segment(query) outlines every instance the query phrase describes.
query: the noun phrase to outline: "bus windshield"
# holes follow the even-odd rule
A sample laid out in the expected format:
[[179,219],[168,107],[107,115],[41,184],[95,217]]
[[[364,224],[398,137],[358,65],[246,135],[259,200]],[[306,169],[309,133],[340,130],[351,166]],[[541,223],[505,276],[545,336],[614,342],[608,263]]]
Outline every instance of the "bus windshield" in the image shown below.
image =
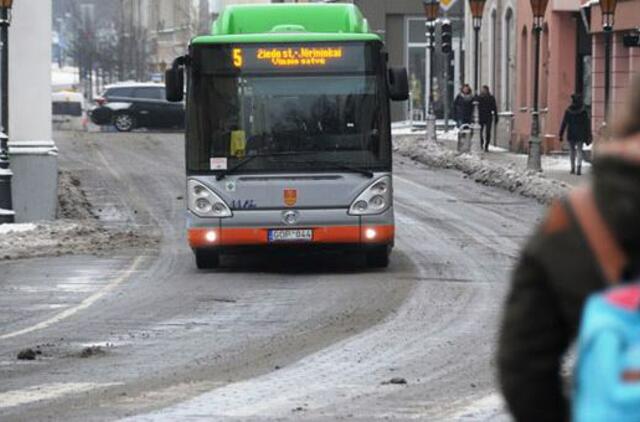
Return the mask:
[[202,73],[192,75],[189,96],[187,147],[188,170],[193,172],[224,171],[242,165],[242,172],[279,172],[328,171],[343,169],[347,166],[369,170],[388,170],[390,166],[391,146],[385,123],[388,113],[381,92],[378,74],[363,71],[350,73],[317,74],[275,73],[212,74]]

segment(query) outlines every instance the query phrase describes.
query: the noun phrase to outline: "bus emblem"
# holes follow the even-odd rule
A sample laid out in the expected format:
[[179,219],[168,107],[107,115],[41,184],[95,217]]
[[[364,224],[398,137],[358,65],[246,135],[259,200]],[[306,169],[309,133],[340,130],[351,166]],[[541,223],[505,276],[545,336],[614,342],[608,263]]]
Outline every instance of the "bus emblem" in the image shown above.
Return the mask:
[[284,195],[283,199],[285,205],[291,207],[296,205],[297,201],[297,189],[284,189]]

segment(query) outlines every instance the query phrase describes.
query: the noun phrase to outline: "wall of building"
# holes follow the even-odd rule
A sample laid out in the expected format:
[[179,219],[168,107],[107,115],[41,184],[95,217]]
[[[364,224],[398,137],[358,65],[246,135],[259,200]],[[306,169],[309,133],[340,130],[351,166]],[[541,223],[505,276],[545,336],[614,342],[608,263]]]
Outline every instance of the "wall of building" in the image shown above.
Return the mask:
[[[576,90],[577,25],[579,21],[579,4],[575,2],[555,2],[551,1],[548,6],[540,39],[540,71],[539,88],[540,132],[543,143],[543,151],[548,152],[561,149],[561,144],[557,137],[564,111],[570,102],[570,97]],[[535,40],[532,30],[533,15],[528,0],[519,0],[516,31],[517,37],[516,68],[516,88],[514,130],[511,149],[524,152],[528,150],[531,133],[532,113],[534,100]]]
[[[421,58],[417,56],[410,59],[408,51],[410,45],[414,52],[420,49],[424,50],[426,46],[424,38],[424,20],[425,22],[424,11],[421,1],[411,0],[396,0],[392,1],[380,0],[354,0],[353,3],[357,5],[369,22],[371,29],[382,37],[389,53],[389,66],[408,67],[410,80],[414,79],[412,93],[412,101],[408,103],[392,103],[392,120],[396,121],[408,119],[410,111],[415,104],[424,103],[424,78],[425,72],[424,53]],[[443,108],[437,101],[443,99],[445,82],[442,76],[443,59],[438,49],[434,55],[435,63],[435,72],[438,79],[434,81],[434,97],[439,108]],[[464,0],[458,0],[448,14],[453,19],[461,19]],[[449,89],[451,93],[458,85],[462,69],[458,65],[456,72],[459,77],[452,76],[454,83]],[[462,23],[454,22],[454,37],[463,30]],[[416,27],[415,39],[411,39],[410,22],[414,23]],[[422,112],[419,106],[415,105],[416,111]],[[456,50],[459,46],[454,42]]]
[[[633,76],[640,73],[640,48],[629,48],[624,46],[622,40],[623,35],[629,31],[637,29],[640,25],[640,0],[631,0],[623,2],[618,2],[615,15],[614,32],[612,36],[611,72],[611,121],[615,120],[628,94],[628,87]],[[590,21],[592,34],[593,68],[594,73],[592,89],[593,93],[592,128],[596,141],[603,135],[602,130],[605,117],[604,91],[605,45],[602,29],[602,18],[599,7],[596,5],[591,7],[591,17]]]
[[[479,86],[487,85],[495,96],[500,116],[499,125],[496,131],[496,144],[501,147],[509,148],[513,141],[512,135],[514,120],[514,116],[517,111],[515,104],[516,80],[515,76],[516,66],[516,15],[518,8],[518,2],[514,0],[489,0],[485,5],[479,37]],[[465,40],[465,68],[466,82],[474,88],[475,50],[475,43],[472,24],[472,19],[469,9],[465,7],[465,33],[470,35]]]

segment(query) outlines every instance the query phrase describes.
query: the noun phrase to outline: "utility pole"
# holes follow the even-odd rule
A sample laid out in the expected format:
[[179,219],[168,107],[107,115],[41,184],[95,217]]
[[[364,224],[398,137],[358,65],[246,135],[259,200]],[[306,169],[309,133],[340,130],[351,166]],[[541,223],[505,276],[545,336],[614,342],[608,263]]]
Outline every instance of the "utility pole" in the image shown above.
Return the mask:
[[0,43],[2,47],[0,77],[0,86],[2,90],[1,97],[1,106],[2,130],[0,134],[0,223],[13,223],[15,219],[15,214],[13,210],[11,185],[13,174],[9,167],[9,150],[8,146],[9,134],[9,67],[8,63],[9,57],[9,30],[11,13],[10,11],[11,5],[9,1],[9,5],[0,7]]

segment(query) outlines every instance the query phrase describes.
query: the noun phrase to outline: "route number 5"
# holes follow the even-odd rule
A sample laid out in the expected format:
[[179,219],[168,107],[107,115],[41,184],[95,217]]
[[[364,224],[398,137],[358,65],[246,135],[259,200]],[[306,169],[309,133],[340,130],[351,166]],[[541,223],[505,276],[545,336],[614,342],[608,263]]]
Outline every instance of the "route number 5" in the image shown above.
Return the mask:
[[241,68],[243,65],[243,59],[242,50],[239,48],[234,48],[232,53],[233,55],[233,63],[234,67]]

